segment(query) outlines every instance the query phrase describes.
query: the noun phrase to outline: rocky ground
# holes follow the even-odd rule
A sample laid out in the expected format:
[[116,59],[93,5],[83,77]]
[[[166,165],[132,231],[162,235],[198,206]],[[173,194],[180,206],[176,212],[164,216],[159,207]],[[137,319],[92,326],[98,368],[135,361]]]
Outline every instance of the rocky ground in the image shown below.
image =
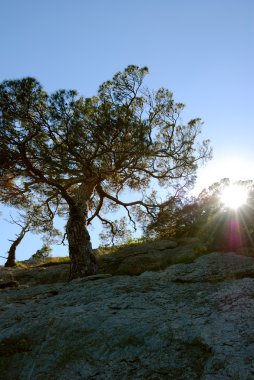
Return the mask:
[[[254,379],[254,258],[247,256],[248,250],[242,254],[213,252],[202,256],[196,244],[181,246],[173,245],[163,246],[130,248],[125,254],[121,252],[118,257],[111,255],[101,261],[101,274],[90,278],[79,279],[68,282],[68,264],[27,270],[0,268],[0,377],[5,380],[96,379],[102,380],[127,379],[221,380],[230,379],[249,380]],[[125,274],[132,259],[136,266],[138,275]],[[152,258],[156,254],[161,265],[152,270],[154,263]],[[145,254],[148,270],[144,271]],[[172,257],[166,260],[164,254]]]

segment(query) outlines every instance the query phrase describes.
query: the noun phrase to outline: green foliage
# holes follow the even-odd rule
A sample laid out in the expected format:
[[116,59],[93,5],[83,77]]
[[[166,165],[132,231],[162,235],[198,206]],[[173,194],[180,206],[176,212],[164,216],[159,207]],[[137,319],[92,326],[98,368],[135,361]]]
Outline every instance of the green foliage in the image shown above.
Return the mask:
[[144,237],[132,238],[133,237],[129,238],[125,244],[127,246],[140,245],[145,243],[149,240]]
[[39,260],[43,260],[47,258],[51,255],[52,249],[51,247],[46,244],[44,244],[41,249],[38,249],[35,254],[32,255],[32,258],[35,259]]
[[224,188],[230,185],[229,179],[224,179],[219,182],[215,183],[208,188],[202,191],[199,196],[170,203],[160,210],[155,221],[151,222],[145,232],[158,238],[166,238],[199,237],[206,244],[200,249],[204,252],[211,248],[218,249],[236,249],[241,246],[246,245],[253,245],[254,237],[254,185],[252,181],[239,181],[237,185],[242,186],[248,190],[248,202],[236,211],[224,206],[220,198],[220,194]]
[[[70,246],[71,258],[75,258],[80,250],[74,238],[78,216],[83,218],[82,224],[85,231],[79,228],[81,235],[89,237],[86,227],[97,217],[110,233],[115,235],[126,228],[105,217],[108,212],[116,211],[119,207],[123,207],[135,229],[135,219],[138,214],[138,208],[143,208],[148,215],[152,216],[159,205],[149,188],[152,180],[159,185],[169,188],[176,185],[187,186],[193,183],[198,163],[211,158],[211,151],[208,140],[199,141],[202,123],[198,117],[184,124],[180,116],[185,105],[174,101],[172,92],[164,88],[150,91],[144,85],[144,80],[148,72],[148,68],[131,65],[100,86],[96,97],[84,98],[73,90],[59,90],[52,94],[47,94],[38,81],[32,78],[1,82],[0,91],[0,201],[17,205],[22,204],[25,208],[27,199],[44,206],[52,219],[56,215],[68,215],[72,220],[67,231],[68,240],[74,244]],[[143,195],[138,200],[127,202],[120,198],[125,189],[134,190]]]

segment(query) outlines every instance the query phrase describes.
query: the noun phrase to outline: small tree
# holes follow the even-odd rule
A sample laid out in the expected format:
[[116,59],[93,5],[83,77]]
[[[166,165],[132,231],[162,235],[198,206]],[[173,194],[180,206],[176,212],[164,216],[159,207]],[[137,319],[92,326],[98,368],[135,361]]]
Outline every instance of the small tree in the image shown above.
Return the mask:
[[[170,186],[175,182],[185,181],[189,183],[193,181],[198,162],[210,157],[210,150],[208,140],[198,144],[201,122],[200,118],[191,120],[184,126],[179,116],[184,107],[183,103],[175,103],[171,92],[163,88],[151,92],[142,85],[148,71],[147,67],[128,66],[124,71],[116,74],[113,79],[102,84],[97,95],[91,98],[85,98],[78,96],[76,91],[59,90],[51,95],[47,94],[34,78],[3,82],[0,87],[0,172],[9,184],[6,191],[15,194],[39,194],[49,206],[67,207],[68,217],[66,232],[69,244],[72,277],[85,276],[96,272],[97,266],[93,253],[87,226],[97,217],[105,224],[109,224],[114,234],[115,225],[103,216],[103,211],[111,204],[114,208],[122,205],[131,219],[132,206],[143,207],[150,215],[158,205],[146,192],[152,179],[162,186]],[[122,191],[127,188],[137,191],[141,197],[134,201],[125,201],[120,198]],[[3,191],[2,198],[7,193]]]
[[7,256],[7,260],[4,267],[11,267],[16,265],[16,251],[18,246],[28,232],[44,235],[44,240],[47,240],[49,242],[54,242],[57,237],[60,237],[60,231],[54,228],[53,221],[53,216],[49,215],[48,210],[44,207],[33,204],[29,206],[27,200],[26,205],[26,210],[20,211],[15,219],[11,217],[10,223],[19,226],[21,229],[19,233],[17,234],[14,240],[10,240],[12,243],[8,251]]
[[32,256],[33,259],[43,260],[51,256],[52,248],[47,244],[43,244],[42,248],[37,250]]
[[12,243],[8,251],[7,256],[7,260],[5,264],[5,267],[14,267],[16,264],[16,250],[18,246],[21,242],[26,234],[29,230],[29,223],[20,224],[18,221],[14,221],[12,218],[12,223],[17,225],[21,227],[20,233],[16,234],[16,238],[14,240],[10,240]]

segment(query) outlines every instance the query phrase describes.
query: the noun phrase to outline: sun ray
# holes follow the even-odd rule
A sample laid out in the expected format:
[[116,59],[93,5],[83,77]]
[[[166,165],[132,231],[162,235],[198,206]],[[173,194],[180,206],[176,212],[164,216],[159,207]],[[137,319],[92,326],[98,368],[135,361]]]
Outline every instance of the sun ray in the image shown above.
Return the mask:
[[225,188],[221,193],[220,197],[221,201],[224,205],[225,206],[230,208],[236,210],[240,207],[246,203],[248,194],[247,189],[242,186],[236,185],[232,185],[225,187]]

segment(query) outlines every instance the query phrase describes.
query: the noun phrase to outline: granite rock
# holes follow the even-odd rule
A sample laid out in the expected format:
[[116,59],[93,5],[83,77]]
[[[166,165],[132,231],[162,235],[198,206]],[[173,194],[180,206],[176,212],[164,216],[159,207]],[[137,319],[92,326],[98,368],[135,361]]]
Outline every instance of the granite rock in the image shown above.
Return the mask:
[[0,291],[0,368],[1,378],[8,380],[50,380],[78,379],[87,380],[126,379],[222,380],[237,379],[250,380],[254,378],[254,259],[230,253],[215,252],[197,258],[193,263],[176,264],[157,272],[147,271],[138,276],[123,275],[97,278],[92,281],[75,280],[70,282],[65,282],[24,285],[17,289],[7,288]]

